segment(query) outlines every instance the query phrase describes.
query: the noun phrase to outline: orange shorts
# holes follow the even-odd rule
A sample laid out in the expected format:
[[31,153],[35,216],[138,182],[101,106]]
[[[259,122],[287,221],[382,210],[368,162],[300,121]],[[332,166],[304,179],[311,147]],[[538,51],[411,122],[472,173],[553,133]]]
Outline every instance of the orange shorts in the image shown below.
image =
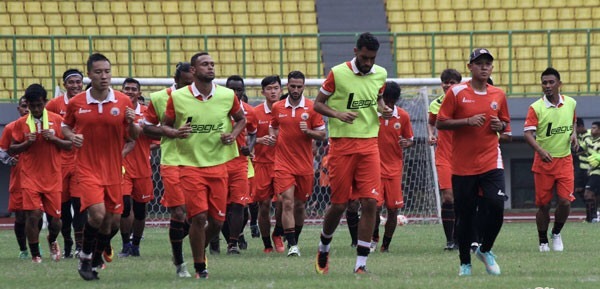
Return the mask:
[[153,185],[151,177],[139,178],[130,178],[127,172],[123,177],[122,189],[123,195],[130,195],[135,202],[143,203],[147,203],[154,199],[153,189]]
[[185,197],[181,188],[180,183],[180,169],[178,166],[166,165],[161,165],[160,170],[164,191],[163,195],[160,202],[163,206],[169,208],[181,206],[185,205]]
[[391,209],[398,209],[404,207],[403,195],[401,182],[403,177],[399,176],[392,178],[381,178],[381,189],[383,196],[378,202],[378,206],[381,206],[385,203],[386,208]]
[[452,189],[452,170],[450,165],[437,165],[436,163],[436,168],[439,186],[439,189],[442,190],[448,189]]
[[294,194],[294,198],[303,202],[305,202],[309,199],[312,194],[314,182],[314,174],[306,175],[294,175],[286,171],[277,170],[279,171],[275,171],[274,182],[274,188],[277,195],[281,194],[286,190],[295,185]]
[[274,163],[254,163],[255,173],[254,182],[255,188],[255,192],[254,201],[264,201],[272,198],[274,195],[273,179],[274,173]]
[[226,167],[224,164],[219,166],[211,167],[209,170],[222,166],[222,173],[215,173],[207,172],[207,168],[202,168],[185,166],[180,168],[181,187],[186,201],[187,217],[191,218],[201,213],[207,212],[214,219],[221,222],[225,220],[226,212],[228,180]]
[[13,212],[22,211],[23,209],[23,194],[21,189],[17,189],[10,192],[9,191],[8,210],[9,212]]
[[123,211],[123,206],[122,189],[121,184],[103,185],[93,176],[86,176],[82,174],[77,174],[77,188],[84,192],[81,196],[81,212],[85,211],[89,206],[104,203],[106,212],[116,214],[121,214]]
[[76,179],[74,176],[75,170],[75,166],[62,166],[62,183],[61,202],[65,202],[69,201],[71,197],[80,197],[81,191],[75,190],[76,186]]
[[543,206],[549,203],[553,196],[553,188],[556,187],[556,193],[560,198],[572,201],[576,200],[573,194],[574,186],[574,172],[572,162],[567,158],[554,158],[552,162],[558,162],[554,167],[551,174],[542,173],[538,172],[534,172],[534,177],[535,191],[536,195],[535,200],[537,206]]
[[248,179],[247,166],[243,166],[234,170],[228,169],[228,191],[227,204],[233,203],[240,204],[244,206],[250,201],[249,188],[248,183]]
[[345,204],[350,200],[354,200],[362,198],[369,198],[376,199],[380,198],[380,162],[379,151],[364,153],[358,153],[347,155],[340,155],[330,154],[329,165],[329,172],[331,192],[331,203],[338,204]]
[[34,190],[24,188],[21,190],[23,199],[23,211],[42,210],[49,215],[57,218],[61,218],[61,194],[59,191],[53,192],[38,192]]

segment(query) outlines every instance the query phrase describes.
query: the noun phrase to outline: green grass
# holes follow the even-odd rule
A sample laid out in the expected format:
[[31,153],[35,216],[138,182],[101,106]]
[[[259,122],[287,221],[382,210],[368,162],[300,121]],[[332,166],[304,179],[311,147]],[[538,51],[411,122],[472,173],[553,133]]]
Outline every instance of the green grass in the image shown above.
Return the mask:
[[[320,226],[307,226],[301,236],[300,245],[302,256],[298,258],[288,258],[283,254],[265,255],[262,251],[262,242],[258,239],[249,239],[249,249],[238,256],[222,255],[209,257],[210,278],[206,280],[178,279],[175,275],[175,269],[171,262],[167,231],[163,228],[148,229],[142,242],[141,257],[114,260],[100,275],[101,281],[84,282],[76,272],[77,260],[62,260],[57,263],[49,262],[47,244],[42,245],[46,257],[42,264],[33,264],[28,260],[19,260],[15,237],[11,230],[0,230],[0,288],[120,288],[135,289],[164,288],[397,288],[500,288],[504,289],[545,287],[559,289],[600,288],[600,270],[598,259],[600,233],[598,225],[574,223],[566,224],[563,233],[565,252],[539,253],[537,246],[537,233],[534,223],[505,223],[494,248],[502,272],[502,276],[488,276],[481,262],[473,257],[473,277],[458,277],[458,252],[444,252],[441,247],[445,244],[441,225],[410,225],[398,228],[388,254],[376,253],[370,255],[368,267],[372,274],[358,276],[352,273],[356,254],[351,247],[347,227],[340,226],[333,240],[329,275],[321,276],[314,273],[314,260]],[[186,262],[191,263],[191,256],[186,238],[185,249]],[[112,241],[115,248],[120,247],[120,237]],[[43,240],[47,232],[43,231],[41,235]],[[222,252],[225,246],[222,242]]]

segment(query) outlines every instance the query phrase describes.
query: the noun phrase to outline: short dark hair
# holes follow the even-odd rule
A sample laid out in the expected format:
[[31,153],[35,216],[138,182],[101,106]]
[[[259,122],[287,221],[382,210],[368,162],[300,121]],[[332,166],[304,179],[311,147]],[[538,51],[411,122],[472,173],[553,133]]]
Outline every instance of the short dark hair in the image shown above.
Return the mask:
[[380,45],[378,40],[374,35],[369,32],[366,32],[361,34],[357,40],[356,44],[356,48],[360,50],[364,47],[371,51],[378,51]]
[[190,72],[190,68],[191,66],[189,62],[179,62],[178,64],[177,62],[175,73],[175,79],[179,79],[181,76],[181,72]]
[[24,95],[24,97],[28,103],[29,102],[41,100],[44,102],[47,100],[47,92],[44,87],[40,84],[32,84],[27,87],[27,88]]
[[305,76],[301,71],[295,70],[296,71],[291,71],[288,75],[287,80],[288,78],[288,82],[291,79],[302,79],[304,83],[305,77]]
[[548,75],[554,75],[559,81],[560,79],[560,73],[555,69],[551,67],[548,67],[547,69],[542,72],[541,77]]
[[582,118],[578,117],[577,119],[576,117],[576,125],[579,126],[584,126],[584,120]]
[[90,71],[91,71],[93,67],[93,63],[99,61],[107,61],[110,65],[110,61],[107,57],[100,53],[95,53],[90,55],[87,61],[87,70]]
[[122,85],[123,86],[125,86],[125,84],[130,83],[135,83],[137,86],[139,90],[141,87],[140,82],[136,79],[128,77],[128,78],[125,79]]
[[244,84],[245,86],[243,78],[239,75],[232,75],[228,77],[226,81],[226,86],[228,86],[230,81],[241,81],[243,86]]
[[400,99],[401,91],[401,89],[399,85],[395,82],[391,81],[387,81],[383,95],[384,100],[387,100],[392,101],[395,103]]
[[199,52],[195,54],[191,57],[190,63],[193,67],[195,64],[196,60],[200,57],[205,55],[209,55],[209,53],[204,51],[200,52]]
[[592,127],[594,125],[598,127],[600,127],[600,121],[595,121],[593,122],[592,123]]
[[83,74],[80,70],[72,68],[70,69],[69,69],[64,72],[62,78],[64,83],[65,82],[66,82],[69,77],[76,75],[78,75],[83,78]]
[[269,85],[274,83],[278,83],[281,87],[281,80],[279,76],[277,75],[270,75],[272,76],[268,76],[262,79],[261,84],[262,89],[264,90],[265,87]]
[[448,81],[450,80],[454,80],[458,82],[459,84],[462,80],[462,75],[456,69],[448,68],[450,69],[446,69],[441,73],[440,78],[443,83]]

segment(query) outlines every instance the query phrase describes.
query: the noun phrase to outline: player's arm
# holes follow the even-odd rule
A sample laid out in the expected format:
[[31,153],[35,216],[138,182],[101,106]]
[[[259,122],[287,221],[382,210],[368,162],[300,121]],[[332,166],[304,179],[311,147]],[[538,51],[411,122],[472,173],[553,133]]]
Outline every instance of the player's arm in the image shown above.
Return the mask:
[[233,129],[232,127],[232,132],[228,134],[222,134],[221,139],[221,141],[225,144],[232,144],[245,127],[246,125],[246,119],[244,113],[242,109],[238,109],[235,113],[231,114],[232,119],[233,117],[234,122]]
[[377,100],[378,106],[377,110],[381,115],[384,119],[388,119],[392,117],[393,111],[393,109],[387,106],[384,101],[383,98],[383,92],[385,89],[385,83],[384,86],[380,89]]
[[332,94],[335,90],[335,83],[333,73],[334,72],[330,72],[322,86],[315,100],[313,109],[317,112],[324,116],[331,118],[336,118],[343,122],[348,123],[352,123],[355,118],[357,117],[358,113],[354,112],[340,112],[331,108],[327,105],[327,101]]
[[49,130],[42,130],[42,135],[45,139],[54,144],[60,149],[65,150],[71,150],[72,148],[73,142],[70,140],[64,139],[58,136],[56,132],[52,132]]
[[[580,146],[579,142],[578,141],[576,129],[573,129],[572,133],[570,137],[570,141],[572,148],[576,151],[578,151]],[[576,128],[577,125],[576,120],[575,120],[572,127],[575,128]]]
[[134,149],[136,141],[131,139],[126,139],[125,142],[122,152],[122,157],[124,158]]
[[164,115],[163,120],[160,127],[162,135],[169,138],[187,138],[191,134],[192,130],[191,126],[192,118],[193,117],[189,117],[184,125],[178,128],[174,128],[175,118],[175,112],[173,102],[171,97],[169,97]]
[[535,152],[539,154],[543,162],[550,162],[552,161],[552,157],[549,152],[543,149],[536,141],[534,136],[535,130],[532,129],[524,131],[524,138],[527,144],[534,149]]
[[134,140],[138,138],[140,133],[142,132],[142,128],[138,125],[135,122],[135,112],[132,108],[128,106],[126,109],[126,116],[125,114],[127,124],[128,132],[128,136],[132,139]]
[[435,125],[436,120],[433,114],[429,113],[429,117],[427,126],[428,132],[428,141],[430,145],[432,145],[436,144],[437,140],[435,133],[436,130]]
[[25,151],[35,142],[37,138],[37,134],[35,133],[26,132],[25,130],[21,129],[22,125],[16,124],[13,129],[11,140],[10,144],[7,151],[11,155],[15,155]]

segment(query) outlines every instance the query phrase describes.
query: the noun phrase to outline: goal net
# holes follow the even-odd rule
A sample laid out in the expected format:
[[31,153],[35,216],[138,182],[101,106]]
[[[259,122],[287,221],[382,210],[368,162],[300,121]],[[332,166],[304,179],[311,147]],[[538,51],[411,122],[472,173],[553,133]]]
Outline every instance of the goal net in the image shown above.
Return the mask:
[[[409,113],[415,137],[413,147],[404,150],[404,172],[402,183],[405,205],[398,213],[407,216],[410,223],[435,223],[440,221],[440,205],[437,184],[437,176],[435,170],[433,148],[428,144],[427,123],[427,109],[430,101],[438,91],[439,85],[430,84],[426,85],[400,83],[402,88],[402,97],[398,105]],[[321,223],[325,212],[329,204],[329,197],[330,191],[327,180],[326,162],[327,142],[314,142],[314,181],[313,195],[307,203],[307,223]],[[149,204],[147,222],[152,225],[168,225],[169,217],[168,210],[159,203],[164,190],[159,171],[160,163],[160,150],[154,150],[151,157],[155,200]],[[307,86],[312,86],[309,91],[315,91],[321,81],[307,79]],[[260,85],[260,80],[246,80],[246,85]],[[255,104],[263,99],[254,99]],[[140,79],[143,86],[145,80]],[[150,84],[157,86],[156,82]],[[384,209],[383,216],[387,214]],[[171,84],[165,82],[165,86]]]

